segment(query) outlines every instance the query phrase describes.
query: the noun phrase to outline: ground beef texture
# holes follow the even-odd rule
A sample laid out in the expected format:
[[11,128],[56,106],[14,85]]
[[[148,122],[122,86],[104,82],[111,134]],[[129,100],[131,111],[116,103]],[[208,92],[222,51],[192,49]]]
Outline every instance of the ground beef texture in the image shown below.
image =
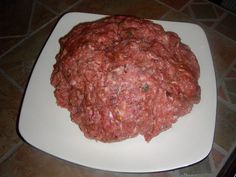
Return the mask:
[[92,22],[78,24],[66,35],[59,40],[60,46],[60,50],[56,57],[56,62],[54,65],[51,77],[51,83],[55,89],[54,94],[58,105],[69,110],[73,122],[76,123],[87,138],[105,142],[114,142],[123,140],[134,137],[138,135],[143,135],[146,141],[148,142],[163,131],[169,129],[178,119],[191,111],[194,104],[199,103],[201,91],[198,82],[200,71],[199,65],[195,56],[189,47],[181,42],[180,36],[173,32],[166,32],[161,25],[152,22],[147,20],[134,17],[120,16],[111,16]]

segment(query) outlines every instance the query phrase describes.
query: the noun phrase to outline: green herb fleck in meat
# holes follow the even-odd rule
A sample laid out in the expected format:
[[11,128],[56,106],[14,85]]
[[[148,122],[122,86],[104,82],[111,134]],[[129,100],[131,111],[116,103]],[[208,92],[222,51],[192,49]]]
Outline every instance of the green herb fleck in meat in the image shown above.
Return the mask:
[[149,85],[145,83],[142,88],[144,92],[147,92],[149,89]]

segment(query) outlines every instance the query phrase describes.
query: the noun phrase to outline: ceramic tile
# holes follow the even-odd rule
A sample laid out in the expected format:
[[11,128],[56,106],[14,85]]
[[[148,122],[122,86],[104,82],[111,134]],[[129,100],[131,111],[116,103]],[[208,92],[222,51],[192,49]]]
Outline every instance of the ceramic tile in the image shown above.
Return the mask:
[[147,176],[150,177],[172,177],[167,173],[169,172],[155,172],[157,173],[152,173],[149,175]]
[[43,3],[55,11],[55,12],[60,13],[62,12],[75,3],[78,0],[65,0],[61,1],[55,0],[37,0]]
[[225,13],[225,10],[222,8],[216,5],[214,6],[216,11],[216,12],[219,18],[220,17]]
[[[236,112],[235,111],[229,110],[228,114],[227,114],[226,118],[229,123],[230,124],[234,127],[236,128]],[[234,96],[236,96],[235,94]]]
[[162,18],[160,19],[170,21],[187,22],[194,23],[194,21],[189,16],[185,14],[180,12],[170,11],[169,13]]
[[218,1],[218,4],[219,2],[221,6],[232,13],[236,14],[236,2],[231,0],[224,0],[222,1]]
[[135,3],[135,5],[130,5],[126,12],[129,15],[133,15],[144,18],[158,19],[163,15],[169,10],[168,8],[164,6],[159,3],[158,3],[154,0],[144,1],[146,0],[136,0]]
[[131,15],[146,18],[159,19],[164,13],[168,11],[168,8],[162,5],[156,1],[154,0],[144,1],[146,0],[136,0],[135,2],[131,1],[122,0],[118,1],[113,1],[109,0],[99,1],[86,0],[82,0],[82,1],[70,10],[71,11],[76,11],[94,13],[112,15]]
[[213,5],[209,4],[192,4],[191,6],[193,13],[195,17],[195,18],[200,19],[216,19],[217,17],[216,13],[215,13]]
[[15,45],[23,39],[23,37],[19,37],[15,38],[3,38],[1,39],[0,37],[0,55],[4,54],[5,52],[9,50],[9,49]]
[[20,85],[24,87],[26,83],[28,80],[29,75],[32,69],[32,67],[38,56],[55,24],[55,22],[53,22],[48,25],[32,36],[24,41],[24,42],[9,53],[1,58],[0,61],[0,67],[9,75]]
[[5,79],[3,75],[0,74],[0,125],[0,157],[2,157],[4,153],[5,153],[12,147],[20,140],[17,134],[16,129],[16,122],[18,114],[22,95],[9,81]]
[[208,27],[212,27],[215,23],[215,21],[209,21],[211,20],[207,21],[203,21],[199,20],[199,22],[207,26]]
[[114,173],[112,174],[116,176],[114,177],[147,177],[147,174],[145,173]]
[[219,88],[218,87],[218,91],[217,95],[222,99],[228,102],[229,100],[226,89],[225,90],[225,86],[223,82]]
[[55,17],[55,14],[54,14],[47,9],[42,5],[41,4],[36,2],[35,5],[34,14],[33,12],[31,27],[31,31],[34,31],[35,30],[50,20],[54,17]]
[[164,3],[177,10],[181,9],[185,4],[189,2],[189,0],[177,0],[179,1],[173,0],[159,0],[162,1]]
[[133,176],[141,177],[145,176],[141,174],[134,174],[118,173],[103,171],[85,167],[68,162],[57,158],[42,152],[29,146],[30,145],[23,144],[13,156],[2,164],[1,163],[0,170],[0,174],[6,177],[40,177],[44,176],[51,177],[66,177],[70,176],[77,177],[115,177],[119,176],[126,177],[135,177]]
[[32,3],[33,2],[32,0],[28,0],[14,1],[10,0],[12,1],[0,1],[0,17],[1,25],[0,32],[0,36],[1,36],[22,35],[27,33],[29,20],[30,19]]
[[198,3],[204,3],[208,1],[206,0],[193,0],[193,2]]
[[215,68],[216,74],[217,79],[222,78],[225,73],[229,67],[233,62],[236,57],[236,52],[235,47],[236,49],[236,43],[228,39],[211,29],[205,29],[212,55]]
[[229,93],[229,96],[232,104],[236,105],[236,93]]
[[232,15],[233,14],[229,14],[224,18],[223,18],[215,28],[218,31],[222,33],[228,37],[236,41],[236,16]]
[[235,120],[231,118],[235,116],[235,113],[233,112],[226,106],[223,103],[219,102],[218,103],[217,107],[218,105],[216,120],[215,133],[214,142],[220,146],[224,149],[229,152],[232,147],[236,142],[236,129],[235,125],[231,124],[233,123],[231,122]]
[[211,169],[209,161],[209,157],[206,157],[206,158],[199,162],[193,165],[186,167],[180,169],[179,171],[180,175],[187,176],[189,176],[194,175],[192,176],[199,174],[204,174],[202,173],[209,174],[211,173]]
[[208,27],[212,27],[216,24],[219,19],[220,21],[221,16],[225,14],[225,11],[221,8],[211,3],[208,2],[210,1],[204,1],[200,2],[196,1],[192,1],[181,11],[184,13],[188,15],[192,18],[201,23],[202,24],[206,25]]
[[226,87],[229,92],[236,93],[236,80],[234,79],[228,79],[226,80],[225,81]]
[[214,166],[217,168],[215,169],[219,169],[220,165],[221,165],[222,161],[224,158],[225,157],[224,154],[223,154],[219,151],[217,149],[213,148],[211,152],[213,160]]
[[236,78],[236,70],[235,69],[231,69],[233,70],[229,70],[231,71],[227,73],[226,77],[229,78]]
[[191,17],[192,16],[192,12],[190,7],[188,6],[181,11]]

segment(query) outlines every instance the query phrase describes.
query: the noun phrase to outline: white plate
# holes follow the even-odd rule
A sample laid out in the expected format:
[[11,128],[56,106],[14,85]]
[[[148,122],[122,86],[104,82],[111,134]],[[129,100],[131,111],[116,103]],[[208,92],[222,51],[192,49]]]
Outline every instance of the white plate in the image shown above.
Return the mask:
[[192,112],[177,121],[172,128],[162,133],[147,144],[141,136],[116,143],[103,143],[92,140],[86,139],[83,135],[78,126],[71,122],[69,112],[65,109],[58,107],[53,93],[54,89],[50,84],[50,77],[55,61],[55,56],[59,50],[59,46],[58,39],[70,31],[73,26],[81,22],[92,21],[105,16],[85,13],[68,13],[62,17],[56,26],[40,55],[34,69],[25,94],[19,121],[19,130],[23,138],[32,145],[48,153],[71,162],[86,166],[104,170],[126,172],[148,172],[168,170],[185,166],[192,164],[201,160],[208,155],[212,145],[215,125],[216,103],[216,84],[212,59],[205,33],[200,27],[194,24],[177,22],[155,21],[163,26],[167,30],[176,32],[181,38],[183,43],[189,45],[196,56],[200,65],[201,72],[199,82],[202,90],[200,103],[194,106]]

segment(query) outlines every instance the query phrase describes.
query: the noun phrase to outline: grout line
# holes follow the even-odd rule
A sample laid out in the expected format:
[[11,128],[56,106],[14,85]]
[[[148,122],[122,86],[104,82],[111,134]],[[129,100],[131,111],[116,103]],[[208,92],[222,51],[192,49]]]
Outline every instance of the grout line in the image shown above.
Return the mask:
[[24,92],[24,90],[14,79],[4,72],[5,71],[0,68],[0,74],[2,75],[13,85],[22,93]]
[[[221,37],[225,38],[225,39],[229,40],[235,44],[236,44],[236,41],[233,40],[233,39],[229,38],[229,37],[211,27],[210,27],[210,29],[214,30],[214,32],[216,32]],[[223,16],[223,15],[222,15]],[[207,26],[206,27],[207,27]],[[208,27],[209,28],[209,27]]]
[[[1,55],[0,56],[0,61],[1,59],[1,58],[9,53],[13,50],[20,45],[29,38],[31,37],[42,29],[48,25],[56,19],[61,15],[77,4],[81,2],[79,1],[76,2],[70,6],[60,13],[50,20],[34,31],[27,36],[19,42],[4,53]],[[2,75],[12,84],[22,93],[24,92],[24,89],[11,77],[6,73],[5,72],[4,70],[0,68],[0,74]],[[33,8],[31,12],[31,19],[29,24],[31,24],[32,18],[33,10],[35,7],[36,2],[34,1],[32,8]],[[28,29],[29,31],[29,28]]]
[[226,97],[227,100],[231,101],[231,100],[228,93],[224,80],[223,80],[221,85],[224,93]]
[[32,14],[34,13],[35,0],[34,0],[32,4],[30,15],[29,22],[28,23],[27,32],[25,34],[21,35],[13,35],[5,36],[1,36],[0,39],[10,38],[23,37],[27,36],[29,33],[29,29],[31,25],[32,18]]
[[236,97],[236,93],[234,92],[229,91],[228,93]]
[[[213,27],[216,26],[217,21],[214,25],[213,25],[210,27],[203,24],[196,19],[190,16],[190,19],[194,21],[192,22],[199,23],[200,23],[206,27],[204,28],[210,29],[215,31],[213,32],[216,32],[220,37],[228,40],[235,44],[236,44],[236,41],[235,41],[224,34],[214,29]],[[226,16],[227,14],[228,13],[224,13],[221,17],[222,18]],[[191,8],[190,7],[190,10],[191,16],[193,12]],[[182,11],[181,13],[183,13]]]
[[195,20],[197,22],[199,21],[197,20],[193,11],[191,7],[189,6],[188,5],[189,12],[190,10],[190,16],[191,14],[190,18]]
[[188,6],[193,3],[193,0],[188,1],[183,7],[182,7],[177,11],[181,11],[182,12],[186,7],[190,7]]
[[234,70],[234,66],[236,63],[236,59],[234,59],[232,63],[230,65],[222,75],[219,79],[218,77],[219,81],[219,86],[226,80],[228,72],[229,73],[233,68]]
[[[209,29],[213,29],[217,34],[226,39],[227,39],[236,44],[236,41],[235,41],[224,34],[214,29],[217,24],[218,24],[216,20],[215,24],[214,24],[210,27],[203,24],[205,27]],[[213,3],[209,1],[207,2],[211,4],[214,6],[216,6],[224,11],[220,18],[219,17],[218,22],[223,19],[223,18],[229,14],[234,15],[234,16],[236,15],[226,9],[223,8],[218,5]],[[194,15],[193,12],[191,8],[189,8],[190,10],[191,15],[190,18],[192,21],[193,19],[195,23],[198,22],[196,23],[201,23],[201,24],[203,23],[199,22],[195,17],[194,19]],[[187,3],[188,4],[189,4],[194,0],[192,0]],[[172,9],[174,8],[169,7]],[[174,10],[176,11],[175,8]],[[182,11],[181,13],[183,13]]]
[[208,4],[208,1],[204,1],[206,2],[191,2],[194,4],[198,4],[196,5],[200,4],[198,5],[204,4],[202,5]]
[[35,3],[37,3],[41,5],[55,15],[59,14],[58,13],[50,7],[43,3],[39,0]]
[[[219,23],[219,22],[225,18],[228,14],[224,12],[221,16],[222,17],[218,18],[216,23],[211,26],[212,29],[215,29],[215,28]],[[216,31],[217,30],[215,30],[215,31]]]
[[223,76],[223,79],[225,79],[228,73],[233,69],[235,64],[236,64],[236,59],[235,57],[233,61],[223,74],[222,78]]
[[22,35],[18,35],[4,36],[0,37],[0,39],[4,39],[15,38],[26,37],[28,35],[26,34]]
[[12,147],[5,153],[3,154],[5,155],[1,156],[0,161],[0,163],[2,163],[9,158],[15,153],[13,152],[17,152],[16,151],[23,143],[23,142],[21,139],[19,142]]
[[74,4],[71,5],[59,14],[60,15],[64,14],[66,12],[74,6],[82,2],[81,0],[77,0]]
[[80,0],[76,2],[70,6],[60,13],[44,24],[34,31],[32,32],[23,39],[20,41],[15,45],[9,49],[1,55],[0,56],[0,61],[2,57],[6,55],[13,50],[18,46],[20,45],[26,40],[35,34],[46,26],[59,17],[66,12],[71,8],[81,2],[80,1]]
[[45,23],[37,29],[33,31],[33,32],[28,35],[23,39],[15,45],[1,55],[0,56],[0,61],[2,57],[6,55],[14,49],[21,44],[26,40],[35,34],[46,26],[59,17],[75,5],[79,3],[81,1],[78,1],[76,2],[60,13],[47,22]]
[[218,174],[220,171],[224,166],[227,161],[231,155],[234,149],[235,147],[236,149],[236,143],[234,143],[234,144],[229,151],[225,156],[219,165],[219,166],[218,170],[216,174]]
[[216,169],[214,161],[212,156],[214,155],[210,154],[209,155],[208,159],[209,157],[209,163],[211,171],[212,172],[214,172],[218,169]]
[[28,24],[27,34],[29,34],[31,30],[31,28],[33,17],[35,10],[36,3],[35,0],[34,0],[32,6],[32,8],[29,21]]
[[211,153],[210,152],[208,159],[209,157],[209,164],[212,172],[215,172],[217,169],[214,162],[213,158],[213,154]]
[[170,6],[169,5],[162,2],[158,0],[154,0],[159,3],[160,3],[160,4],[165,6],[169,8],[171,9],[169,10],[173,10],[177,12],[177,11],[179,11],[174,8]]
[[224,79],[225,81],[229,81],[236,80],[236,77],[225,77]]
[[2,57],[6,55],[20,45],[26,40],[31,37],[42,29],[49,24],[54,20],[58,17],[57,16],[53,18],[47,22],[37,29],[31,33],[15,45],[11,48],[1,55],[0,56],[0,61]]
[[163,20],[163,18],[164,18],[169,14],[171,13],[171,9],[170,9],[162,15],[162,16],[158,19]]
[[218,97],[218,100],[224,104],[226,106],[232,111],[236,112],[236,105],[231,103],[224,100],[220,97]]
[[229,98],[229,101],[227,101],[222,98],[218,96],[219,101],[220,101],[230,109],[233,111],[236,111],[236,105],[231,103],[231,100],[228,94],[227,89],[226,90],[226,94]]
[[202,21],[199,23],[206,21],[210,21],[215,22],[219,21],[216,19],[211,18],[213,19],[208,18],[206,19],[207,18],[204,19],[198,18],[197,21]]
[[216,143],[214,141],[213,146],[214,148],[225,156],[227,156],[227,154],[228,154],[226,150]]
[[213,8],[213,10],[215,13],[217,17],[217,19],[221,17],[218,13],[216,9],[216,6],[215,6],[211,4]]

